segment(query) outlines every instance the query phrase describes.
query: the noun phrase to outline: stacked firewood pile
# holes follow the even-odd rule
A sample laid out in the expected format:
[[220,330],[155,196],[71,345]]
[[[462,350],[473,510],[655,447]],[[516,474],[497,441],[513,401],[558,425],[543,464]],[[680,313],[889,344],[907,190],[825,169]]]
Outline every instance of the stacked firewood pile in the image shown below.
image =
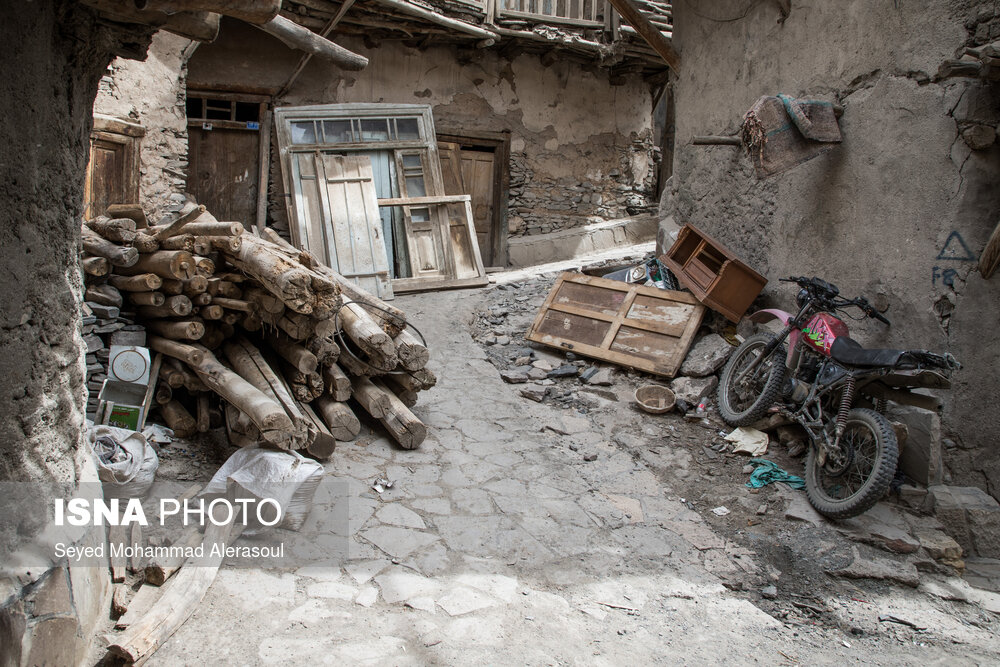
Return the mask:
[[155,395],[162,419],[180,438],[224,423],[234,444],[242,446],[260,442],[285,450],[304,450],[318,459],[329,457],[338,441],[352,440],[360,432],[359,409],[379,421],[401,446],[415,449],[425,438],[426,428],[410,410],[418,392],[434,386],[436,379],[426,367],[429,350],[406,327],[405,313],[370,294],[266,229],[263,238],[247,232],[240,223],[220,222],[202,207],[189,202],[177,213],[150,227],[138,207],[111,209],[117,217],[102,216],[85,222],[82,229],[83,263],[87,299],[99,298],[104,305],[119,304],[124,319],[146,328],[148,348],[163,355]]

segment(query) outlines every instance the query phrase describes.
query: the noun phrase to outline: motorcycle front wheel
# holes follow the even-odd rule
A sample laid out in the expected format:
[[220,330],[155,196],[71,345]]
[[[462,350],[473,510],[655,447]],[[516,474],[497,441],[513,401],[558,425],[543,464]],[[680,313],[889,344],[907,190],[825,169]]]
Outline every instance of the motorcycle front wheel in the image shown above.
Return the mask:
[[767,358],[762,360],[752,372],[741,378],[744,372],[762,353],[767,344],[776,337],[771,333],[759,333],[747,338],[731,356],[721,375],[717,393],[717,399],[720,415],[726,423],[732,426],[747,426],[761,419],[775,402],[781,390],[785,374],[785,347],[779,344]]
[[850,411],[840,443],[841,452],[835,457],[830,456],[821,466],[815,447],[811,447],[806,460],[806,490],[809,501],[818,512],[832,519],[845,519],[859,515],[871,508],[884,496],[895,474],[898,456],[898,446],[895,433],[890,423],[884,416],[870,409],[855,408]]

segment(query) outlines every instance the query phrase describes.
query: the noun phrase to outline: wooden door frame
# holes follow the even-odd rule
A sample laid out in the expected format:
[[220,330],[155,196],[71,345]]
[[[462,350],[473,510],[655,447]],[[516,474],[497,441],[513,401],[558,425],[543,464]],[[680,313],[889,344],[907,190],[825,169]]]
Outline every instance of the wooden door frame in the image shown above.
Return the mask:
[[140,185],[141,141],[147,131],[143,126],[123,119],[103,114],[95,113],[93,117],[93,125],[89,140],[89,150],[88,163],[85,174],[85,194],[84,211],[91,217],[104,214],[89,210],[93,203],[93,158],[94,142],[101,141],[121,145],[123,158],[122,185],[127,197],[135,200],[115,203],[139,203]]
[[509,198],[510,176],[510,130],[497,132],[442,129],[437,132],[437,141],[477,147],[494,148],[494,169],[493,200],[492,243],[494,250],[493,265],[506,266],[508,262],[508,213],[507,206]]
[[[270,153],[273,97],[268,95],[224,90],[211,90],[188,87],[185,91],[185,102],[189,96],[202,97],[212,97],[237,102],[251,102],[260,104],[259,125],[257,132],[259,138],[258,155],[258,189],[256,207],[256,225],[259,231],[266,228],[268,191],[270,167]],[[223,129],[248,130],[245,124],[232,121],[187,119],[187,128],[195,127],[200,128],[206,122]],[[188,140],[190,149],[190,133]]]

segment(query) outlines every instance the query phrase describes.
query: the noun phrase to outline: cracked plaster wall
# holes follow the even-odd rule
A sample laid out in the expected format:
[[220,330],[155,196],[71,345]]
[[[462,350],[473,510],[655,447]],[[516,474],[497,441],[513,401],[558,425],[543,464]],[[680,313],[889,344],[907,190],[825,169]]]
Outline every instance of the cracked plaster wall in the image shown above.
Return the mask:
[[[650,210],[655,204],[657,148],[653,145],[650,91],[640,76],[630,76],[621,86],[610,86],[607,71],[561,60],[546,67],[531,53],[502,58],[497,49],[459,49],[450,45],[419,49],[388,41],[370,49],[359,40],[334,37],[347,48],[367,56],[371,63],[361,72],[347,72],[314,58],[278,105],[341,103],[392,103],[431,104],[438,132],[511,132],[509,227],[512,236],[550,232]],[[224,21],[220,37],[215,43],[201,46],[189,62],[189,87],[278,92],[295,66],[300,55],[259,31],[236,22]],[[287,226],[283,201],[274,184],[281,184],[276,147],[272,143],[271,197],[270,216],[276,227]],[[245,49],[247,40],[253,40],[254,49]]]
[[[995,408],[1000,351],[994,339],[1000,324],[1000,277],[985,282],[975,269],[975,260],[1000,217],[1000,146],[971,150],[959,131],[972,125],[996,127],[1000,105],[999,89],[965,78],[930,82],[939,65],[960,47],[988,40],[997,22],[995,2],[892,2],[796,0],[783,23],[777,3],[719,0],[707,3],[675,2],[675,42],[685,64],[675,85],[677,121],[673,177],[662,203],[680,225],[689,222],[710,232],[772,281],[765,293],[770,300],[788,307],[794,294],[775,279],[790,275],[820,275],[838,284],[846,295],[861,293],[888,304],[893,327],[850,321],[853,335],[868,345],[950,350],[964,365],[950,392],[945,392],[944,428],[953,446],[944,452],[952,483],[979,485],[1000,497],[1000,456],[994,448],[1000,417]],[[838,101],[846,110],[840,122],[845,141],[831,152],[779,175],[759,181],[741,149],[690,145],[693,135],[733,134],[757,97],[779,93]]]

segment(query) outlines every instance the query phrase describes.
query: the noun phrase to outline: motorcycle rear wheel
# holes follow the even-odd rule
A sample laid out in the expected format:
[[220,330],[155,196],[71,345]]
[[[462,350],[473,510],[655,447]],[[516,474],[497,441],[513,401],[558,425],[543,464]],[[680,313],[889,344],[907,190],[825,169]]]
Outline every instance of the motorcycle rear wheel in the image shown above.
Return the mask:
[[753,372],[742,384],[738,384],[737,377],[746,368],[762,353],[765,346],[775,338],[772,333],[759,333],[747,338],[731,356],[721,374],[717,392],[717,400],[721,418],[730,426],[747,426],[761,419],[775,402],[781,390],[785,375],[785,348],[782,344],[775,348],[768,359],[764,359]]
[[820,467],[815,447],[810,448],[806,461],[806,490],[809,501],[818,512],[832,519],[845,519],[860,515],[872,507],[884,496],[895,474],[898,455],[898,446],[894,430],[886,418],[871,409],[855,408],[849,412],[841,442],[847,457],[846,465],[828,461]]

